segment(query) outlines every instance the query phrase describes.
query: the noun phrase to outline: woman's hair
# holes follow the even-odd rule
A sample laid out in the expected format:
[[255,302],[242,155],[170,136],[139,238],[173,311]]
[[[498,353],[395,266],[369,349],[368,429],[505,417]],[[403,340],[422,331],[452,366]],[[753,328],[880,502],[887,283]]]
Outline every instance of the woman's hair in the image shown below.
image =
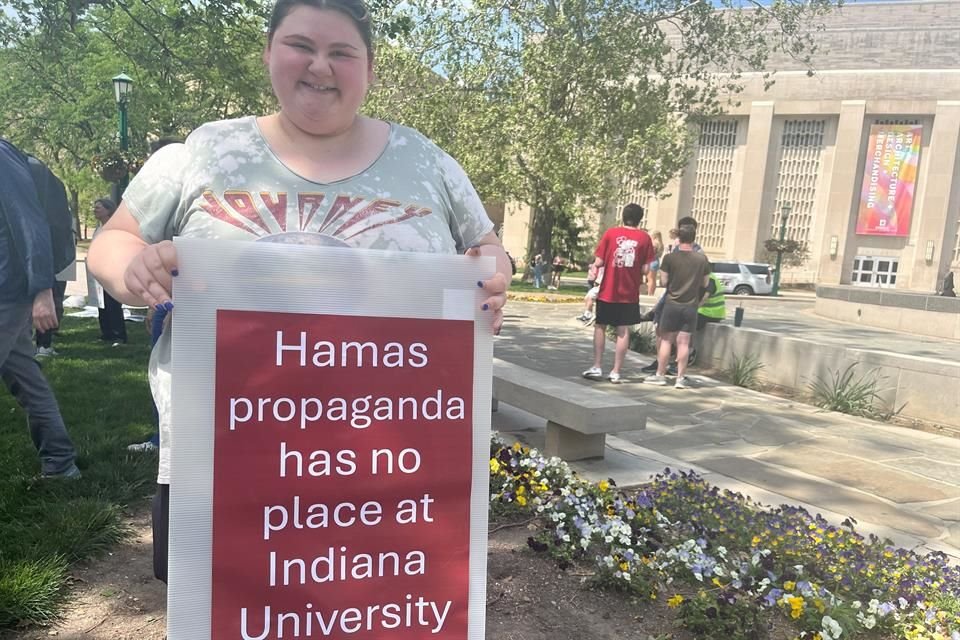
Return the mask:
[[94,205],[99,204],[105,208],[111,215],[117,210],[117,206],[111,199],[107,198],[102,198],[95,200]]
[[662,234],[658,231],[653,231],[651,235],[652,240],[655,251],[660,252],[663,248]]
[[289,13],[299,6],[306,6],[318,9],[338,11],[351,19],[361,36],[367,48],[368,55],[373,56],[373,38],[370,13],[363,0],[277,0],[273,8],[268,25],[268,43],[272,41],[274,33]]
[[669,230],[669,236],[674,239],[678,238],[679,231],[677,228],[673,228]]

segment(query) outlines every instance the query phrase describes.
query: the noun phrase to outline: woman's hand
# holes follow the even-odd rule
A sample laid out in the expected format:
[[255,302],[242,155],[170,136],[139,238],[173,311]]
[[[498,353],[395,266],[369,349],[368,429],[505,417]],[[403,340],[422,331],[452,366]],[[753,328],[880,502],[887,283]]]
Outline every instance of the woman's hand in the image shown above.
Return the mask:
[[477,283],[489,296],[484,301],[481,308],[492,313],[491,326],[494,335],[499,335],[504,321],[504,307],[507,301],[506,292],[509,286],[510,279],[504,274],[511,274],[512,270],[506,254],[497,239],[497,244],[484,244],[468,249],[464,254],[468,256],[478,256],[487,255],[495,257],[497,261],[497,272],[489,279]]
[[151,307],[172,309],[172,277],[177,276],[177,255],[172,241],[163,241],[156,244],[146,245],[130,262],[124,274],[124,284],[129,292],[141,298]]

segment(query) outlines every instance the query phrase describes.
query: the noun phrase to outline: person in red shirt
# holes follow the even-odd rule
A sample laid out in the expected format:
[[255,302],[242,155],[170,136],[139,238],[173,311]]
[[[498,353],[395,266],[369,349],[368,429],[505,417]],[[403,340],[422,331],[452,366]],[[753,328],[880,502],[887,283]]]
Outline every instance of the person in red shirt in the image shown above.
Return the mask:
[[638,229],[644,215],[644,208],[632,203],[625,206],[622,213],[623,225],[609,229],[603,235],[595,252],[594,267],[604,267],[604,275],[597,298],[594,333],[594,365],[582,374],[587,379],[601,379],[603,375],[601,367],[607,326],[616,326],[616,338],[614,364],[608,377],[613,384],[622,381],[620,372],[629,343],[629,326],[640,323],[639,295],[644,275],[655,256],[652,240],[645,231]]

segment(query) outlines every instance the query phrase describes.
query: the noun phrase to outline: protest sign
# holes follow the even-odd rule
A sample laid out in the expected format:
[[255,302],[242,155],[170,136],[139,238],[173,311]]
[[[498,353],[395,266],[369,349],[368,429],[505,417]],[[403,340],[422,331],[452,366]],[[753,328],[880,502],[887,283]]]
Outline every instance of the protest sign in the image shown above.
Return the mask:
[[177,240],[181,276],[176,281],[173,335],[173,413],[168,637],[172,640],[307,638],[483,638],[492,344],[478,281],[493,275],[493,260],[294,246]]

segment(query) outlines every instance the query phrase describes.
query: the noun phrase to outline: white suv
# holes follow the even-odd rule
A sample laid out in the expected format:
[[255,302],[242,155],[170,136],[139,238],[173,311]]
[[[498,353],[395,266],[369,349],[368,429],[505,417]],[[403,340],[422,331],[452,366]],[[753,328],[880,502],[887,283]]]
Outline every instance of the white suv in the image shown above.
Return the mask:
[[712,265],[713,271],[725,285],[724,293],[731,293],[735,295],[769,295],[772,291],[772,269],[769,264],[759,263],[745,263],[737,261],[714,261]]

